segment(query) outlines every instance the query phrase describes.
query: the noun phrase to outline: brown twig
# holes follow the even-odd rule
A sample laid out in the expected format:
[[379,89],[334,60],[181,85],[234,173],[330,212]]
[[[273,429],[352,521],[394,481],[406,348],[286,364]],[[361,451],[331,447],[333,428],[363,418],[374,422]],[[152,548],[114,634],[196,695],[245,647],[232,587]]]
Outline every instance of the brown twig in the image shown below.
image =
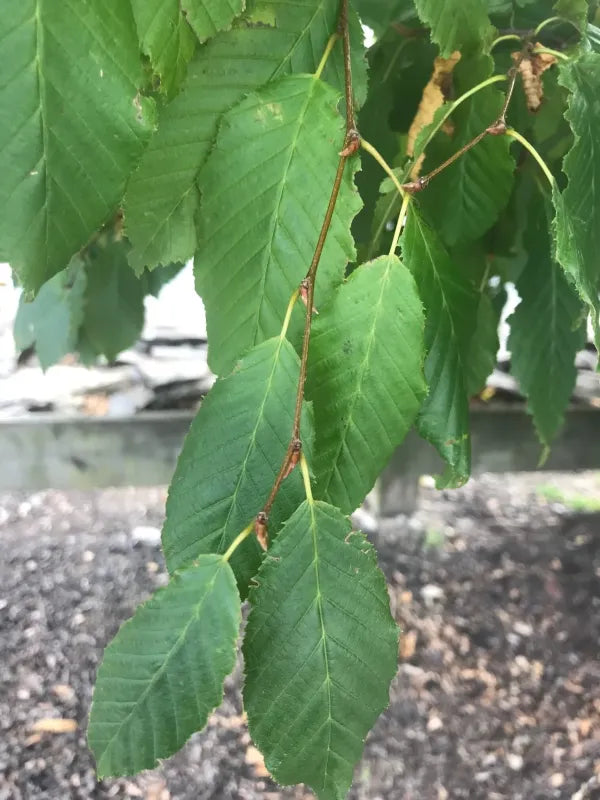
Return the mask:
[[502,109],[497,119],[445,161],[426,175],[408,183],[402,185],[404,191],[414,194],[425,189],[433,179],[473,148],[489,135],[503,135],[507,131],[506,115],[513,95],[521,61],[525,56],[525,48],[509,72],[509,85],[506,92]]
[[513,66],[508,73],[510,77],[510,82],[506,92],[505,98],[502,110],[497,120],[506,124],[506,116],[513,94],[519,72],[519,67],[525,55],[525,51],[522,50],[518,58]]
[[354,102],[351,61],[351,51],[349,21],[349,5],[348,0],[341,0],[341,5],[338,26],[338,31],[342,37],[343,44],[345,85],[347,132],[351,130],[356,130],[354,107]]
[[333,217],[341,187],[347,159],[356,152],[360,145],[360,138],[355,125],[348,16],[348,0],[341,0],[341,5],[338,29],[343,40],[344,52],[346,111],[346,132],[344,144],[340,157],[328,205],[311,264],[301,285],[306,297],[306,310],[299,377],[294,414],[292,434],[284,459],[269,496],[261,512],[261,519],[267,519],[282,483],[300,457],[302,446],[300,430],[306,379],[314,303],[316,276]]

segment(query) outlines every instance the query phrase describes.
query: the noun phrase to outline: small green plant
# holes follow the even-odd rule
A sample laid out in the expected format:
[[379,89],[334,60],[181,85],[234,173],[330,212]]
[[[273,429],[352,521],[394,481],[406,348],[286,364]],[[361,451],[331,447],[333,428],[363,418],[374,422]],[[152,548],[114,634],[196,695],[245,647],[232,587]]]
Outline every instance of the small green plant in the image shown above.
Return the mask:
[[[575,379],[574,356],[583,341],[588,313],[598,334],[600,267],[600,37],[595,0],[355,0],[203,0],[4,0],[0,29],[0,251],[25,291],[16,330],[21,346],[35,346],[45,367],[73,349],[86,361],[115,355],[139,336],[144,298],[194,256],[196,285],[206,307],[210,366],[219,377],[191,426],[170,488],[162,542],[171,582],[134,613],[108,646],[97,678],[88,736],[100,776],[126,775],[146,769],[179,750],[221,701],[224,680],[234,667],[243,600],[251,606],[242,644],[245,667],[244,701],[251,734],[274,778],[285,785],[304,781],[323,800],[345,797],[368,732],[385,707],[397,660],[398,634],[373,546],[348,521],[411,426],[435,447],[446,465],[438,486],[457,487],[470,477],[469,397],[480,391],[494,364],[504,284],[515,281],[522,301],[511,319],[512,370],[520,382],[542,445],[547,448],[559,430]],[[377,39],[366,54],[360,19],[373,28]]]
[[578,493],[566,493],[554,485],[542,485],[537,488],[537,494],[549,502],[562,504],[569,509],[579,513],[595,513],[600,512],[600,498],[592,497]]

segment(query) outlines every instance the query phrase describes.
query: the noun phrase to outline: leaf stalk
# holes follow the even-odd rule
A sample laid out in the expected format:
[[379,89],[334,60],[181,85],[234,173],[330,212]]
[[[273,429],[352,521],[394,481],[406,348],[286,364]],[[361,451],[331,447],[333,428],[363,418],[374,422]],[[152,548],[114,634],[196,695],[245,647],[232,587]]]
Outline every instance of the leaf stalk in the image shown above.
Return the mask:
[[223,561],[228,562],[235,551],[251,534],[255,528],[255,522],[254,520],[239,534],[238,534],[229,547],[223,555]]
[[552,56],[558,59],[566,62],[570,61],[570,57],[566,54],[560,51],[553,49],[545,47],[535,47],[532,51],[533,55],[542,54],[547,54]]
[[315,73],[316,78],[320,79],[324,69],[331,54],[336,44],[340,37],[337,32],[330,36],[326,46],[325,50]]
[[371,155],[383,169],[394,184],[401,196],[404,197],[405,193],[400,182],[389,164],[377,149],[370,143],[364,139],[361,139],[360,144],[361,148]]
[[542,21],[534,30],[533,33],[534,36],[538,36],[541,31],[547,26],[555,23],[564,24],[568,24],[575,28],[579,32],[578,26],[571,20],[564,18],[560,16],[553,16]]
[[408,210],[412,197],[410,193],[406,192],[403,196],[403,200],[393,238],[389,254],[390,256],[395,254],[397,250],[401,233],[405,225]]
[[307,461],[303,453],[300,459],[300,464],[305,490],[307,499],[310,504],[314,504],[314,498],[312,493],[312,489],[310,477],[310,473]]
[[520,43],[522,41],[520,35],[514,33],[511,33],[502,35],[495,39],[490,48],[492,50],[499,44],[506,41],[512,41],[516,40]]
[[283,339],[286,337],[294,307],[300,295],[300,287],[298,287],[293,293],[291,297],[287,308],[286,313],[282,327],[280,338]]
[[540,154],[532,144],[523,136],[513,128],[507,128],[504,134],[519,142],[535,159],[541,168],[549,182],[551,187],[554,187],[555,183],[555,179],[550,169]]

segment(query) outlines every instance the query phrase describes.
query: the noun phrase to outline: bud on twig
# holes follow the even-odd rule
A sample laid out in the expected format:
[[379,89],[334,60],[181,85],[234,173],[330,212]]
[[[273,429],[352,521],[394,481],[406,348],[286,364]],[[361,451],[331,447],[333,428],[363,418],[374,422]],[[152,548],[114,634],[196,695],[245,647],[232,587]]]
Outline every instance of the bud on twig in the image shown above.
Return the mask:
[[423,190],[427,187],[429,181],[426,177],[421,177],[414,181],[408,183],[402,184],[402,189],[406,192],[410,194],[414,194],[419,192]]
[[295,439],[292,443],[291,449],[291,453],[288,465],[285,473],[283,479],[287,478],[291,473],[295,467],[299,462],[302,451],[302,443],[300,439]]
[[348,133],[346,137],[344,149],[338,154],[343,157],[348,157],[354,154],[359,150],[361,138],[359,132],[352,128]]
[[267,523],[268,525],[268,518],[265,512],[261,511],[257,516],[255,522],[255,531],[259,544],[265,552],[268,548],[269,541]]
[[[308,303],[309,281],[305,278],[300,285],[300,296],[306,308],[308,307]],[[318,312],[313,303],[312,311],[312,315],[318,315]]]

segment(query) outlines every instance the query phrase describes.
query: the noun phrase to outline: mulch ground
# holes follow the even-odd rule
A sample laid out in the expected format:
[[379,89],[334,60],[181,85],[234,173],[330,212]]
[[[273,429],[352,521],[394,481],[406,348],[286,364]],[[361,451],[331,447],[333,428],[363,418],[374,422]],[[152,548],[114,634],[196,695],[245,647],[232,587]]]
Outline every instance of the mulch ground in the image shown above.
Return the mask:
[[[534,490],[551,479],[531,475],[486,477],[457,492],[422,491],[421,509],[411,520],[386,521],[374,537],[389,584],[392,608],[403,629],[398,676],[393,685],[390,705],[369,738],[351,795],[352,800],[553,800],[600,800],[600,514],[573,512],[560,503],[546,501]],[[166,580],[160,552],[136,527],[160,527],[164,502],[163,489],[76,493],[44,492],[30,497],[0,494],[0,800],[139,798],[146,800],[294,800],[311,797],[302,787],[280,790],[269,778],[247,734],[240,697],[240,670],[228,681],[225,703],[213,716],[207,729],[189,742],[184,751],[158,770],[128,781],[96,781],[84,734],[96,668],[104,646],[137,604]],[[552,477],[558,488],[600,496],[599,476]]]

